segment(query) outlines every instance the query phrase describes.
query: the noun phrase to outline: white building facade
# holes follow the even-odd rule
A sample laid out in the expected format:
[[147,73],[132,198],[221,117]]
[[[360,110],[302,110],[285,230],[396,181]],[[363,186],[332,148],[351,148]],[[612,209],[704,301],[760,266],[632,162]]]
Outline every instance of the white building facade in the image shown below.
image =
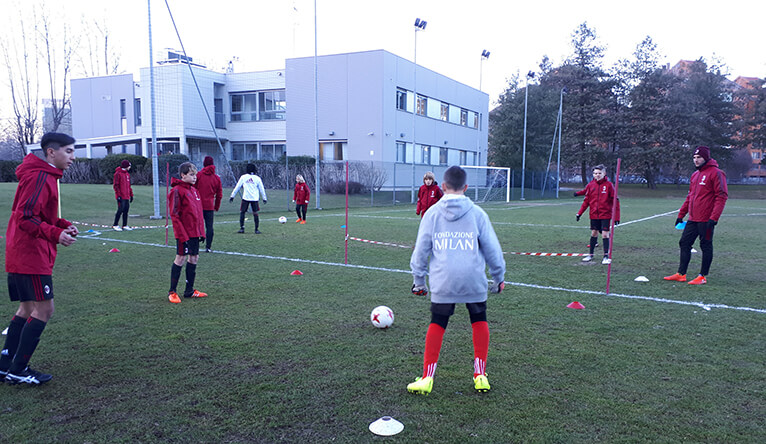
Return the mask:
[[[156,131],[160,154],[172,152],[185,154],[200,165],[205,155],[232,160],[278,160],[284,156],[317,156],[315,140],[319,139],[319,156],[324,161],[368,161],[419,165],[421,169],[433,165],[486,165],[489,99],[487,94],[382,50],[323,56],[316,58],[316,99],[315,94],[315,61],[313,57],[287,59],[284,70],[238,73],[222,73],[191,65],[180,62],[159,64],[154,67]],[[152,132],[149,68],[142,68],[138,83],[129,75],[73,79],[71,101],[73,134],[77,141],[78,157],[100,157],[112,153],[128,153],[149,156]]]

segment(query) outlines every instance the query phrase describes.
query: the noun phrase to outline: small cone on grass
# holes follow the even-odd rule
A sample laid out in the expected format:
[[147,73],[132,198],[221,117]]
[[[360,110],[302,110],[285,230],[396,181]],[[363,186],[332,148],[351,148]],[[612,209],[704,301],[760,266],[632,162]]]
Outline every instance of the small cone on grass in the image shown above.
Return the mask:
[[573,302],[567,305],[567,308],[578,309],[578,310],[582,309],[586,309],[585,308],[582,304],[577,301],[573,301]]
[[296,269],[297,270],[295,270],[289,274],[297,276],[299,275],[303,275],[304,274],[300,271]]
[[113,248],[108,251],[111,253],[116,253],[120,252],[120,250],[116,248]]

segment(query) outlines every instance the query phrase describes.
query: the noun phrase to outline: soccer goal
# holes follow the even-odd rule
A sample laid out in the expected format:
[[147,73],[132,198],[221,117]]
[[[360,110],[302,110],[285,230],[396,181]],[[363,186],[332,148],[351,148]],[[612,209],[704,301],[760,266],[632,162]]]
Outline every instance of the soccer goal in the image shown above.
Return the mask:
[[467,192],[469,196],[473,193],[475,202],[503,201],[510,202],[511,179],[511,168],[501,167],[460,165],[467,173],[467,180],[469,188]]

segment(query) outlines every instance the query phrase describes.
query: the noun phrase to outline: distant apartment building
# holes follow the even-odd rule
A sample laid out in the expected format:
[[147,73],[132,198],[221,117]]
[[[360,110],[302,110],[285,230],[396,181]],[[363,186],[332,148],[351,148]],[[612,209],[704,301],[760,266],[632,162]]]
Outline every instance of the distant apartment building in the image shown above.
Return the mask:
[[[158,153],[183,153],[199,164],[206,155],[233,160],[277,160],[284,156],[319,156],[324,161],[366,161],[412,164],[422,167],[453,164],[486,165],[488,113],[489,98],[487,94],[383,50],[321,56],[316,59],[316,89],[314,80],[315,62],[313,57],[286,59],[285,69],[238,73],[212,71],[169,53],[167,58],[154,67],[155,123]],[[77,139],[77,156],[100,157],[110,153],[128,153],[149,156],[152,137],[150,68],[142,68],[138,82],[129,74],[71,80],[72,135]]]

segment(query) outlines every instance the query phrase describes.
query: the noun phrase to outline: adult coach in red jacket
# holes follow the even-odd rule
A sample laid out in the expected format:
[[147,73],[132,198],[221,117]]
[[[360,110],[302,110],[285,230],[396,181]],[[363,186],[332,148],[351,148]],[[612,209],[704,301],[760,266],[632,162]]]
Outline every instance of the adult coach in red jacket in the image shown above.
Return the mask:
[[205,227],[206,246],[205,251],[210,253],[214,234],[214,212],[219,211],[220,205],[222,198],[222,185],[220,177],[216,173],[216,168],[214,164],[214,159],[210,156],[205,156],[203,163],[203,167],[197,175],[197,180],[194,185],[198,191],[202,204]]
[[728,190],[725,173],[719,169],[716,160],[711,158],[709,148],[705,146],[697,146],[693,156],[693,161],[697,170],[691,175],[689,191],[676,219],[675,224],[683,223],[683,219],[688,213],[689,217],[679,242],[680,252],[680,261],[677,273],[664,277],[664,280],[685,282],[688,265],[691,257],[691,249],[695,240],[699,237],[702,254],[701,270],[698,276],[688,283],[694,285],[706,284],[706,280],[713,258],[713,245],[712,241],[715,227],[724,209],[728,196]]
[[[589,213],[591,222],[591,234],[589,246],[589,255],[585,256],[581,261],[588,262],[592,260],[597,240],[598,233],[602,233],[604,256],[601,264],[608,264],[612,262],[608,255],[610,246],[610,227],[615,189],[606,176],[606,166],[598,165],[593,168],[593,180],[587,184],[585,189],[574,195],[585,194],[584,201],[576,215],[576,220],[579,221],[581,216],[588,207],[590,207]],[[615,213],[615,224],[619,224],[620,218],[620,206],[618,198]]]
[[19,180],[6,233],[5,269],[8,274],[8,288],[11,302],[19,301],[19,307],[11,321],[0,357],[0,376],[12,384],[24,383],[32,385],[38,385],[49,381],[53,376],[30,369],[28,363],[39,342],[42,333],[54,311],[52,274],[57,252],[57,244],[68,246],[74,243],[78,230],[72,223],[59,216],[59,196],[57,182],[75,159],[74,139],[66,134],[56,133],[46,133],[41,140],[45,161],[32,154],[27,155],[15,171]]
[[[127,221],[130,205],[133,201],[133,193],[130,181],[130,176],[129,171],[131,167],[131,162],[126,159],[122,161],[120,166],[116,168],[113,178],[113,188],[115,192],[115,196],[117,203],[117,210],[113,225],[114,231],[133,230],[127,225]],[[122,227],[118,225],[120,217],[122,215]]]

